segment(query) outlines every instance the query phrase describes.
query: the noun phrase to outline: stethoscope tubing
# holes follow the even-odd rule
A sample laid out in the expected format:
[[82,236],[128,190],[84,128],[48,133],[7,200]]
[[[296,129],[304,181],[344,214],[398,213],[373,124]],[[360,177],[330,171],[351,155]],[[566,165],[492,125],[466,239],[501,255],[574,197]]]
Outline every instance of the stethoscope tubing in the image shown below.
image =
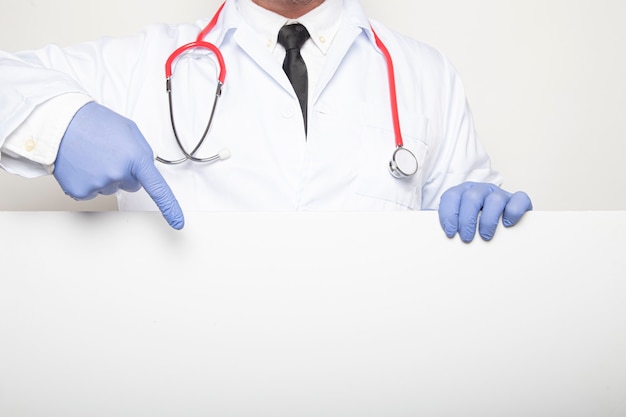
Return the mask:
[[[169,160],[156,156],[157,161],[167,164],[178,164],[190,160],[196,162],[210,162],[220,159],[220,153],[207,158],[197,158],[195,155],[205,140],[212,125],[218,100],[221,95],[222,88],[226,77],[226,67],[224,59],[219,49],[214,45],[203,40],[216,25],[226,2],[223,2],[211,20],[201,31],[195,40],[176,49],[168,58],[165,65],[166,83],[171,123],[177,144],[184,156],[177,160]],[[171,79],[173,72],[172,68],[175,60],[181,55],[187,51],[196,48],[205,48],[211,50],[216,56],[220,69],[217,88],[209,121],[200,140],[191,152],[187,151],[179,138],[175,125],[172,102]],[[403,178],[411,176],[417,172],[418,166],[417,159],[412,152],[405,148],[400,124],[394,66],[392,58],[390,53],[371,25],[370,26],[377,47],[385,58],[387,68],[390,102],[396,149],[389,164],[389,169],[392,175],[397,178]],[[408,156],[412,160],[407,164],[397,159],[397,155]]]
[[218,100],[221,94],[223,83],[219,80],[217,87],[209,120],[199,141],[191,152],[187,152],[185,147],[179,137],[176,127],[173,109],[170,78],[168,79],[167,86],[169,109],[170,119],[175,139],[180,150],[184,156],[177,160],[168,160],[157,156],[156,160],[164,164],[173,165],[179,164],[188,160],[195,162],[212,162],[222,158],[218,154],[205,158],[197,158],[195,155],[204,142],[212,125],[216,110]]

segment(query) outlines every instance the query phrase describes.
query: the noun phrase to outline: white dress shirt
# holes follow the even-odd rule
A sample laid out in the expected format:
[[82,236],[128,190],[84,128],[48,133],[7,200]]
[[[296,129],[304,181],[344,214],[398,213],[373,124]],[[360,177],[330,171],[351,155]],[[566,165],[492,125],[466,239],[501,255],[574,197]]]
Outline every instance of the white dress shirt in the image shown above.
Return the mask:
[[341,22],[343,0],[325,0],[321,5],[297,19],[289,19],[263,8],[250,0],[238,0],[238,9],[245,21],[258,32],[260,40],[271,52],[281,66],[285,55],[284,47],[277,42],[278,32],[282,26],[292,23],[301,23],[306,27],[310,35],[310,39],[301,47],[301,54],[306,64],[309,78],[309,87],[312,91],[317,84],[324,62]]

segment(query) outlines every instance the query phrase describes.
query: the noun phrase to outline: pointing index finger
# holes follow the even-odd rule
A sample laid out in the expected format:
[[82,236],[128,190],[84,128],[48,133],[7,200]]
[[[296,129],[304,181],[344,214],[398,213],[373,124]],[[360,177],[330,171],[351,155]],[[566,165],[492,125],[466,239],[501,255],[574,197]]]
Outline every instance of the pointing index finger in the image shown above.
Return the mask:
[[184,216],[181,208],[171,189],[152,161],[148,162],[139,166],[136,172],[136,178],[155,203],[170,226],[178,230],[184,228]]

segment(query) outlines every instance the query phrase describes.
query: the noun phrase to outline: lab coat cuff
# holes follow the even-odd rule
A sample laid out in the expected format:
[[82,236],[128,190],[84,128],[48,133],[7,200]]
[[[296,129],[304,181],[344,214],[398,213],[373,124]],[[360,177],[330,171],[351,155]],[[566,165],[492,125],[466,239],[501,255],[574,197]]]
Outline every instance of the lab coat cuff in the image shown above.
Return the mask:
[[92,97],[79,93],[67,93],[53,98],[37,106],[25,121],[7,137],[2,149],[4,160],[0,161],[3,167],[15,174],[27,177],[33,177],[52,173],[60,144],[67,128],[75,114],[80,108],[89,102],[93,101]]

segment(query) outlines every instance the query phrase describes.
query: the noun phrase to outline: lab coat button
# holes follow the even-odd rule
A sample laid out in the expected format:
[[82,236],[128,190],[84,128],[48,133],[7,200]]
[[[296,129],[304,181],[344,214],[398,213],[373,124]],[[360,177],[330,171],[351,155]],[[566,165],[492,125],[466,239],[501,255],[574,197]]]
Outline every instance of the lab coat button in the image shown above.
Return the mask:
[[296,113],[295,112],[295,108],[293,104],[291,104],[283,106],[281,113],[283,117],[289,119],[294,117]]
[[36,146],[36,145],[35,141],[31,138],[30,138],[24,143],[24,147],[27,152],[30,152],[34,150]]

